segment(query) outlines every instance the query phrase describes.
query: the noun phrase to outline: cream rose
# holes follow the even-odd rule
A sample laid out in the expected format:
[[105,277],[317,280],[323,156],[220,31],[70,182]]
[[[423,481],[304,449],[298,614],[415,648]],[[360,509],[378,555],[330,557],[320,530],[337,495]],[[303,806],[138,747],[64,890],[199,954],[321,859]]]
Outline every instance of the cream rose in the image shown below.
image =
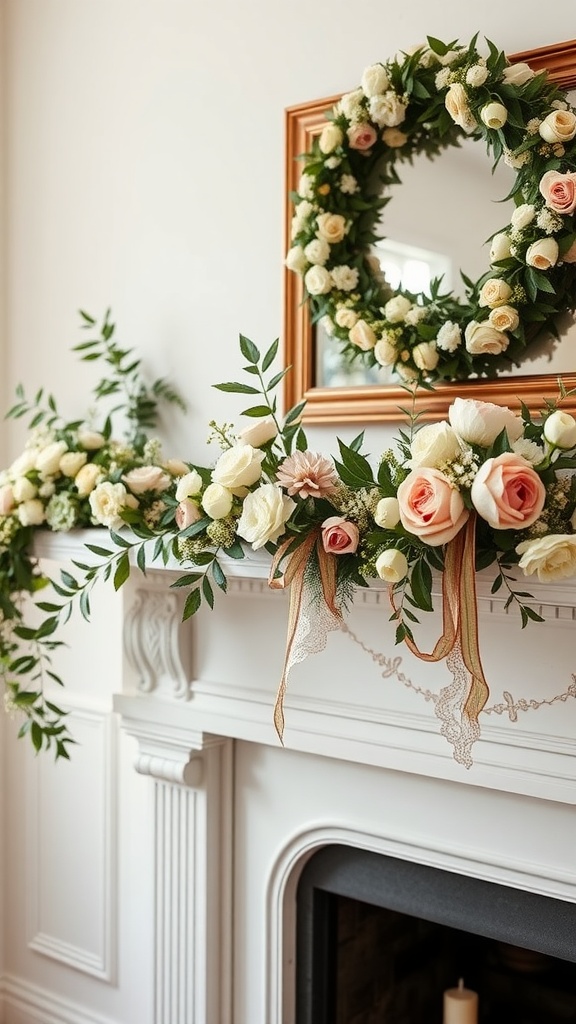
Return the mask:
[[285,525],[296,506],[296,502],[290,497],[284,494],[281,488],[273,484],[264,484],[246,496],[243,505],[242,513],[237,526],[237,534],[251,544],[253,549],[257,550],[269,542],[275,542],[285,530]]
[[113,483],[105,481],[96,486],[90,495],[89,501],[92,515],[94,521],[110,529],[117,529],[124,524],[120,514],[124,508],[133,508],[138,506],[137,499],[129,495],[123,483]]
[[21,525],[25,527],[30,526],[39,526],[45,521],[45,510],[42,501],[36,498],[32,499],[23,501],[18,507],[16,513]]
[[377,362],[384,367],[394,365],[398,357],[398,352],[395,345],[385,333],[376,343],[374,349],[374,356]]
[[531,465],[523,458],[511,452],[507,452],[487,460],[480,467],[474,479],[471,490],[471,500],[478,513],[493,529],[502,530],[511,529],[520,530],[525,529],[534,523],[539,517],[546,499],[546,490],[542,481]]
[[400,295],[395,295],[384,305],[384,315],[386,320],[390,323],[396,323],[403,322],[407,313],[412,307],[412,302],[404,296]]
[[509,284],[501,278],[491,278],[485,282],[481,289],[479,297],[479,305],[493,308],[502,305],[507,302],[513,292]]
[[335,322],[339,327],[350,330],[358,322],[359,316],[357,312],[347,307],[342,306],[337,309],[335,316]]
[[56,441],[46,446],[39,451],[36,457],[35,463],[35,467],[42,476],[47,476],[56,474],[59,470],[60,461],[63,455],[68,450],[65,441]]
[[521,555],[519,566],[526,576],[537,574],[539,580],[543,582],[552,582],[556,580],[576,575],[576,535],[559,534],[561,535],[549,535],[538,539],[521,542],[516,548],[516,552]]
[[492,309],[489,315],[488,323],[499,332],[515,331],[519,324],[519,315],[515,308],[508,305],[503,305],[496,308]]
[[491,130],[497,130],[503,127],[508,118],[508,112],[505,106],[497,102],[490,102],[483,107],[480,114],[482,122]]
[[12,487],[10,484],[6,483],[0,487],[0,516],[8,516],[13,511],[15,504],[15,500]]
[[438,365],[439,359],[439,355],[435,342],[421,342],[412,349],[412,358],[417,368],[424,372],[433,370]]
[[278,433],[278,428],[275,420],[271,417],[266,417],[240,431],[239,436],[240,443],[248,444],[255,448],[259,448],[274,439]]
[[533,78],[535,73],[526,63],[522,62],[508,66],[504,70],[502,76],[503,83],[519,87],[525,84]]
[[369,101],[369,109],[371,118],[380,128],[389,127],[396,127],[404,121],[406,113],[407,104],[401,100],[395,92],[391,90],[382,95],[372,97]]
[[346,219],[341,214],[327,213],[323,213],[318,215],[316,219],[317,225],[317,236],[330,244],[335,244],[341,241],[345,237],[347,226]]
[[242,496],[246,488],[251,486],[260,479],[262,472],[262,462],[264,458],[264,452],[247,443],[240,443],[222,453],[217,462],[212,473],[212,481],[227,488],[234,494]]
[[530,224],[534,220],[535,214],[535,207],[531,204],[522,204],[514,210],[511,216],[511,224],[514,229],[519,231]]
[[474,355],[482,354],[497,355],[505,351],[509,344],[509,339],[507,335],[491,326],[489,322],[480,322],[472,320],[468,323],[465,330],[465,343],[467,351]]
[[408,136],[398,128],[390,127],[384,130],[382,134],[382,139],[385,144],[386,145],[391,148],[400,148],[405,145],[408,140]]
[[35,468],[38,449],[34,448],[27,449],[12,462],[9,468],[10,475],[17,476],[24,475]]
[[493,238],[491,244],[489,257],[491,263],[499,262],[510,257],[510,237],[504,232],[499,232]]
[[565,143],[573,139],[576,135],[576,116],[572,111],[566,110],[553,110],[542,122],[539,127],[539,133],[545,141],[552,144],[557,143]]
[[348,128],[347,133],[348,141],[350,148],[363,152],[368,150],[373,146],[377,139],[377,133],[373,126],[366,122],[362,122],[352,125]]
[[161,492],[167,489],[170,485],[172,481],[170,476],[159,466],[152,465],[134,468],[122,477],[122,480],[133,494],[141,494],[152,491],[157,492]]
[[59,467],[60,472],[65,476],[70,477],[75,477],[81,468],[87,461],[87,452],[77,452],[69,451],[64,453],[60,460]]
[[523,434],[524,426],[522,419],[513,413],[509,408],[475,400],[456,398],[449,409],[449,421],[455,433],[464,442],[487,448],[492,444],[501,432],[505,429],[510,443],[514,443]]
[[536,241],[529,246],[526,255],[526,264],[540,270],[548,270],[557,263],[559,254],[559,249],[557,241],[549,236]]
[[79,497],[87,497],[94,489],[97,484],[100,483],[103,477],[103,470],[95,463],[86,463],[79,471],[74,480]]
[[343,138],[343,133],[337,124],[330,122],[323,127],[320,135],[318,144],[321,152],[326,155],[332,152],[342,144]]
[[539,190],[543,197],[548,208],[561,215],[570,215],[576,210],[576,176],[574,172],[562,174],[553,170],[544,173],[539,184]]
[[402,525],[408,531],[421,539],[430,546],[441,546],[451,541],[465,524],[469,515],[459,491],[452,486],[446,476],[437,469],[424,467],[412,471],[400,485],[397,494]]
[[350,342],[359,348],[364,351],[374,348],[377,339],[373,329],[363,320],[358,320],[349,333],[349,338]]
[[375,565],[376,571],[379,577],[386,582],[393,584],[402,581],[406,576],[408,572],[408,564],[405,554],[398,549],[388,549],[380,553],[376,560]]
[[304,253],[304,249],[301,245],[297,245],[290,248],[285,259],[285,264],[288,269],[299,274],[303,274],[308,264],[308,261]]
[[188,498],[199,494],[202,489],[202,478],[197,470],[191,470],[183,475],[178,481],[175,492],[175,498],[179,503]]
[[233,502],[233,495],[230,489],[218,483],[212,483],[207,486],[202,498],[201,503],[204,510],[209,517],[215,520],[226,518],[231,511]]
[[471,132],[476,128],[477,123],[470,110],[467,94],[463,85],[459,83],[453,83],[449,88],[446,94],[445,101],[446,108],[453,121],[461,127],[467,133]]
[[304,277],[305,288],[310,295],[318,295],[325,294],[332,289],[332,278],[330,273],[325,267],[318,265],[314,265],[309,268]]
[[197,522],[203,517],[197,504],[188,497],[179,502],[175,512],[175,521],[179,530],[183,530]]
[[18,503],[24,502],[29,500],[35,498],[38,493],[38,488],[26,477],[20,477],[13,483],[12,491],[14,500]]
[[564,450],[568,450],[576,447],[576,420],[570,415],[560,410],[556,410],[547,417],[544,423],[543,430],[544,437],[549,444],[554,448],[559,448]]
[[361,86],[364,93],[368,98],[386,91],[389,85],[389,79],[385,68],[381,63],[377,63],[366,68],[363,73],[361,81]]
[[415,433],[410,446],[410,465],[412,469],[423,467],[437,468],[440,464],[454,459],[459,455],[461,450],[458,437],[448,422],[442,420],[441,422],[428,424],[422,427]]
[[77,436],[79,444],[88,451],[98,450],[106,444],[106,439],[102,433],[86,428],[80,428]]
[[397,498],[391,496],[381,498],[378,503],[374,515],[375,523],[382,528],[387,529],[394,529],[400,520],[399,504]]
[[315,238],[305,247],[304,252],[305,257],[308,263],[323,266],[327,261],[330,255],[330,245],[324,240],[319,238]]

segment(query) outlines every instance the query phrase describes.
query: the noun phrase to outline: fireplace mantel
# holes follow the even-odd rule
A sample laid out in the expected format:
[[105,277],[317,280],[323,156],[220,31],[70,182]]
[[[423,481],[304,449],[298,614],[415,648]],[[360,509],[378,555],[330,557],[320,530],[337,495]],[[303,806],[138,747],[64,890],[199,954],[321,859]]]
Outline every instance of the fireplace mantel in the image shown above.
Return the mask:
[[[446,667],[424,665],[393,644],[386,587],[382,582],[357,591],[352,611],[353,628],[363,641],[366,627],[388,629],[388,636],[376,636],[387,657],[386,685],[382,686],[382,667],[342,633],[330,635],[326,651],[293,668],[286,700],[284,745],[292,750],[569,803],[576,802],[576,695],[570,649],[576,615],[576,581],[544,585],[533,579],[525,582],[546,620],[521,632],[519,622],[503,611],[504,597],[490,594],[490,571],[477,576],[481,645],[490,654],[501,645],[501,679],[489,678],[497,711],[483,716],[481,738],[474,748],[474,765],[468,770],[453,760],[451,748],[440,734],[431,696],[415,693],[415,687],[433,693],[450,682]],[[113,702],[125,730],[138,740],[137,770],[159,778],[184,782],[195,757],[221,737],[279,746],[272,717],[277,684],[282,670],[284,633],[288,609],[287,594],[267,588],[270,559],[266,553],[249,552],[244,560],[227,559],[228,595],[219,597],[215,611],[202,611],[192,620],[181,622],[184,593],[169,586],[183,570],[175,561],[149,569],[144,577],[136,568],[123,590],[125,663],[123,688]],[[74,559],[87,560],[84,541],[102,543],[106,532],[86,531],[66,534],[38,534],[37,555],[61,563]],[[524,685],[525,670],[535,665],[541,677],[536,691]],[[549,700],[566,692],[553,706],[530,711],[530,700]],[[258,626],[265,616],[276,642],[261,636]],[[262,672],[261,639],[268,650],[269,670]],[[331,684],[342,676],[352,680],[348,688]],[[521,711],[507,706],[520,699]],[[217,653],[229,644],[228,658]],[[406,676],[415,686],[401,685]]]

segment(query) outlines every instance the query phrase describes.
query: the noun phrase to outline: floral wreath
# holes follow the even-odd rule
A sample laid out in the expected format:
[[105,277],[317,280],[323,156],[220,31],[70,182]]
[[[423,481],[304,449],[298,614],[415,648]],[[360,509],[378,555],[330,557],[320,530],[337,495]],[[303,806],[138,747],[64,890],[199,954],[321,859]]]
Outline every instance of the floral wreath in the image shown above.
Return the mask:
[[[471,375],[489,377],[522,362],[532,341],[545,329],[557,335],[557,318],[576,307],[576,111],[544,72],[535,74],[526,63],[510,64],[505,55],[487,40],[488,56],[479,55],[476,35],[467,46],[428,37],[427,45],[365,69],[360,87],[342,97],[303,160],[303,172],[296,192],[287,267],[302,276],[313,322],[320,322],[328,334],[342,344],[345,358],[390,368],[404,381],[435,382],[466,379]],[[442,289],[441,279],[431,283],[430,294],[391,290],[370,247],[377,239],[379,217],[390,197],[381,193],[400,181],[396,167],[422,153],[433,158],[465,136],[484,141],[495,166],[501,159],[517,173],[510,195],[516,205],[509,222],[491,238],[489,270],[475,283],[463,274],[465,301]]]

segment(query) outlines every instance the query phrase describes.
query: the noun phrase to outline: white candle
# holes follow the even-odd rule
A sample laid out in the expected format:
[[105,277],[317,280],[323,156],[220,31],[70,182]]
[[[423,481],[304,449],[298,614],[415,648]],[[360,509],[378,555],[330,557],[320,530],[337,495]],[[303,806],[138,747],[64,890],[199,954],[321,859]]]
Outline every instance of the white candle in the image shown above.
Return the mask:
[[452,988],[444,991],[444,1007],[443,1024],[478,1024],[478,994],[474,991],[465,988],[463,979],[459,979],[458,988]]

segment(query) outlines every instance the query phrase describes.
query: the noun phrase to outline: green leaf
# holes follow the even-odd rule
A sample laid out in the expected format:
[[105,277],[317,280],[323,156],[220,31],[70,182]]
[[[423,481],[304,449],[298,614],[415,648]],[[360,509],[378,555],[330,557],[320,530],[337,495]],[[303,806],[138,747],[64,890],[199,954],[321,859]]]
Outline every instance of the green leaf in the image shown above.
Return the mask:
[[186,574],[180,577],[169,586],[172,588],[179,588],[192,586],[202,578],[202,573],[189,573],[191,574]]
[[113,583],[115,591],[118,591],[128,578],[130,574],[130,565],[128,553],[124,552],[121,556],[118,562],[114,575]]
[[211,609],[213,609],[214,605],[214,596],[212,588],[209,580],[207,576],[204,576],[202,582],[202,590],[204,598]]
[[265,373],[273,362],[276,357],[278,351],[279,343],[279,339],[276,339],[272,344],[264,356],[262,362],[262,373]]
[[188,594],[185,604],[182,617],[182,621],[186,620],[196,613],[200,607],[201,603],[201,595],[200,591],[197,587]]
[[260,361],[260,352],[254,343],[249,339],[241,334],[240,333],[239,340],[241,353],[248,362],[255,365]]
[[230,393],[247,394],[261,394],[260,390],[252,386],[236,382],[228,382],[224,383],[213,385],[214,388],[221,391]]
[[257,418],[271,415],[273,411],[269,405],[256,405],[243,410],[241,414],[245,416]]
[[212,574],[215,584],[225,593],[227,589],[227,579],[220,565],[217,560],[214,560],[212,567]]

